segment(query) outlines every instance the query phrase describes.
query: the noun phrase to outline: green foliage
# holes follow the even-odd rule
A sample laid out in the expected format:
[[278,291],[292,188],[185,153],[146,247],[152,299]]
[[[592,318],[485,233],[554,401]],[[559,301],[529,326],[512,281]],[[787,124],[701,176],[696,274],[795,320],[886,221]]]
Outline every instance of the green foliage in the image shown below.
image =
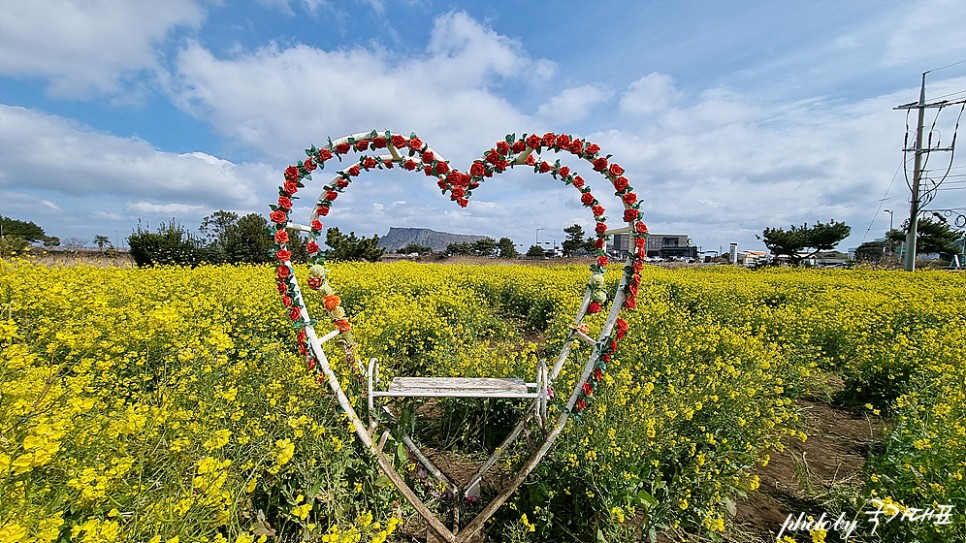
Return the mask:
[[466,243],[451,243],[447,246],[446,253],[453,255],[469,255],[473,253],[473,248],[470,244]]
[[25,240],[28,244],[37,241],[43,240],[45,236],[43,228],[30,221],[22,221],[4,216],[0,216],[0,228],[4,237],[9,236],[15,236]]
[[195,266],[205,262],[203,243],[189,233],[173,219],[167,224],[161,224],[156,232],[150,232],[139,224],[137,228],[128,238],[130,253],[137,266],[172,265]]
[[565,256],[572,256],[578,251],[585,248],[584,233],[582,227],[578,224],[575,224],[563,230],[567,235],[566,239],[562,242],[562,249]]
[[427,246],[416,244],[409,244],[397,250],[397,254],[413,254],[411,253],[423,254],[432,253],[432,248]]
[[332,249],[326,254],[331,261],[367,261],[374,262],[379,260],[386,251],[378,247],[379,236],[374,235],[370,238],[358,238],[353,231],[347,236],[341,233],[337,227],[327,229],[326,244]]
[[[939,217],[943,220],[922,219],[917,222],[917,234],[916,251],[917,255],[936,253],[947,256],[961,252],[957,242],[963,237],[963,233],[954,229],[946,222],[944,217]],[[898,243],[905,242],[908,231],[908,227],[902,230],[893,230],[887,233],[887,238]]]
[[[254,213],[239,217],[236,213],[220,210],[204,218],[199,229],[205,237],[207,244],[205,248],[205,261],[211,263],[259,263],[268,262],[272,259],[268,253],[272,246],[272,239],[266,234],[267,220],[260,215]],[[300,253],[297,248],[304,245],[304,241],[299,246],[299,238],[290,249],[295,256],[302,256],[295,261],[303,261],[307,256]]]
[[515,258],[518,254],[518,253],[513,242],[510,238],[506,237],[502,237],[497,243],[497,247],[499,251],[499,256],[502,258]]
[[531,245],[526,253],[526,257],[544,257],[545,253],[544,249],[538,245]]
[[[837,244],[848,236],[851,230],[849,226],[840,222],[831,220],[827,223],[818,222],[810,228],[806,222],[800,227],[792,226],[787,231],[780,228],[765,228],[761,237],[757,236],[773,254],[788,256],[793,264],[797,265],[820,251],[833,249]],[[802,256],[805,249],[812,249]]]
[[484,237],[476,241],[472,245],[472,252],[477,255],[482,256],[490,256],[496,253],[497,247],[497,242],[492,238],[488,237]]
[[886,241],[874,241],[861,244],[855,251],[855,259],[859,261],[875,265],[881,263],[886,257],[890,243]]
[[98,235],[93,239],[93,243],[98,246],[99,250],[103,251],[105,246],[112,246],[109,236]]

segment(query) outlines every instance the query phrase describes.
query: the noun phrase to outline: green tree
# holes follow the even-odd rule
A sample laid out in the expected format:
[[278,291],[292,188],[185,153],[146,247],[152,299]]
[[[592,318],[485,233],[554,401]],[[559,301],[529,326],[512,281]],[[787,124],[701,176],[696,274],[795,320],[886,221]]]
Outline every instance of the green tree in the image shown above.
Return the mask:
[[0,232],[4,237],[11,236],[15,236],[25,241],[29,244],[44,239],[45,235],[43,228],[30,221],[22,221],[4,216],[0,216]]
[[545,256],[545,251],[541,246],[534,244],[536,245],[531,245],[526,253],[526,257],[541,257]]
[[[788,256],[793,265],[798,265],[804,260],[813,256],[822,250],[830,250],[849,235],[850,227],[844,223],[831,220],[827,223],[818,222],[810,228],[806,222],[801,227],[791,226],[788,231],[778,228],[768,228],[764,229],[762,236],[757,236],[773,254]],[[806,252],[806,248],[812,250]]]
[[[961,251],[957,241],[963,237],[963,233],[954,229],[944,220],[934,220],[927,218],[919,220],[917,226],[917,235],[916,250],[917,256],[932,253],[938,253],[947,259],[952,255]],[[887,233],[887,238],[892,241],[900,243],[905,242],[908,231],[908,227],[902,230],[892,230]]]
[[99,250],[103,251],[105,246],[111,246],[110,237],[102,235],[98,235],[93,239],[93,243],[98,246]]
[[477,255],[482,256],[490,256],[496,253],[497,247],[497,241],[490,237],[484,237],[472,243],[472,252]]
[[193,236],[173,219],[167,224],[162,224],[156,232],[150,232],[139,224],[137,228],[128,238],[130,253],[137,266],[168,265],[182,265],[195,266],[204,262],[203,242]]
[[250,213],[239,218],[235,226],[236,232],[234,239],[236,243],[232,248],[230,254],[231,262],[262,263],[269,262],[273,260],[269,252],[274,245],[272,237],[266,234],[268,223],[263,215],[255,213]]
[[447,246],[446,253],[453,255],[469,255],[473,253],[473,248],[470,244],[466,243],[451,243]]
[[432,249],[431,247],[415,244],[409,244],[397,250],[397,254],[413,254],[411,253],[423,254],[432,253]]
[[885,259],[888,253],[889,241],[875,241],[863,243],[856,248],[855,253],[855,260],[870,264],[874,266],[882,263]]
[[359,261],[364,260],[374,262],[379,260],[383,255],[385,251],[378,247],[379,235],[374,235],[370,238],[358,238],[353,231],[347,236],[341,233],[337,227],[327,229],[326,243],[331,249],[327,255],[330,260],[337,261]]
[[565,256],[572,256],[580,250],[585,249],[584,232],[582,228],[579,224],[573,224],[573,225],[563,230],[566,235],[566,239],[562,243],[561,247]]
[[45,236],[43,240],[44,247],[57,247],[61,245],[61,241],[59,237],[55,236]]
[[499,256],[502,258],[514,258],[519,254],[516,250],[513,242],[510,238],[506,237],[502,237],[497,242],[497,247],[499,251]]

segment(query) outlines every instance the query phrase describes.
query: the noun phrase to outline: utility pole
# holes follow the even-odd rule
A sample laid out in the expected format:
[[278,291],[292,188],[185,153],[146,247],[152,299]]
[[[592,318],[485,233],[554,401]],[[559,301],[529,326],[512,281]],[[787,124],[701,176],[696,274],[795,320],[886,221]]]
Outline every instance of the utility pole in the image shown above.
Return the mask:
[[923,149],[923,138],[925,109],[933,108],[962,103],[966,100],[946,101],[933,102],[928,104],[925,101],[925,81],[928,71],[922,73],[921,87],[919,101],[894,107],[894,110],[901,110],[918,109],[918,119],[916,133],[915,149],[903,148],[904,152],[915,151],[913,182],[911,188],[911,198],[909,224],[905,245],[904,266],[905,271],[915,271],[917,243],[918,216],[920,212],[920,190],[922,178],[923,155],[933,151],[952,151],[955,143],[955,134],[953,138],[953,142],[948,148],[929,148]]

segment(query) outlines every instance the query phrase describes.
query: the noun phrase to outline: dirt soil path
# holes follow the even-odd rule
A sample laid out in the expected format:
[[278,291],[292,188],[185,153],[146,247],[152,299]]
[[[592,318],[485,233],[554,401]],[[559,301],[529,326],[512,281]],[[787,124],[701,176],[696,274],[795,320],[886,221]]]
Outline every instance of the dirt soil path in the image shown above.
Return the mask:
[[736,542],[773,541],[789,514],[802,512],[819,514],[822,510],[821,498],[850,486],[862,485],[862,469],[868,456],[870,445],[882,435],[883,427],[881,421],[858,415],[850,411],[812,400],[802,400],[798,403],[807,419],[806,440],[792,439],[786,441],[784,451],[773,453],[767,466],[756,468],[753,472],[759,474],[760,489],[737,503],[737,512],[734,522],[736,529],[731,540]]

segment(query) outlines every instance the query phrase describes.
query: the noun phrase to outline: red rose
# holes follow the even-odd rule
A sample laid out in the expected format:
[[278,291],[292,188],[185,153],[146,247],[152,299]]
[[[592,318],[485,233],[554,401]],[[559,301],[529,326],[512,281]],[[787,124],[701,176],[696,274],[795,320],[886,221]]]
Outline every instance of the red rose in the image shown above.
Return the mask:
[[310,276],[307,281],[308,286],[312,289],[317,291],[321,287],[322,283],[322,278],[315,276]]
[[344,178],[339,178],[336,182],[336,187],[340,189],[343,189],[349,186],[349,180]]
[[374,157],[367,157],[363,159],[362,166],[366,169],[371,169],[376,167],[377,163]]
[[560,178],[565,178],[569,176],[570,171],[569,167],[565,166],[559,168],[557,173],[562,177]]
[[579,176],[575,176],[573,183],[573,187],[579,188],[583,187],[584,183],[584,182],[583,178]]
[[287,222],[287,215],[284,211],[280,210],[276,210],[269,213],[270,220],[275,223],[280,224]]
[[470,168],[470,175],[474,177],[482,177],[485,173],[485,167],[483,163],[479,161],[474,161]]
[[627,284],[628,294],[631,296],[636,298],[637,294],[638,294],[639,286],[633,283]]
[[593,168],[595,171],[602,172],[607,168],[608,163],[606,157],[599,157],[593,161]]
[[360,140],[355,143],[355,147],[357,151],[363,151],[367,150],[369,145],[369,141],[367,140]]
[[306,244],[306,249],[310,254],[314,254],[320,252],[320,248],[318,244],[314,241],[310,242]]
[[617,350],[617,342],[613,340],[609,343],[609,348],[611,352],[613,352]]
[[478,187],[479,187],[480,183],[475,181],[471,183],[470,182],[469,187],[470,189],[474,189]]
[[278,290],[280,294],[286,294],[286,293],[288,289],[287,285],[283,282],[279,281],[277,284],[277,290]]
[[523,139],[519,139],[514,142],[512,146],[512,151],[515,153],[519,153],[523,152],[526,148],[526,143]]
[[501,160],[501,156],[495,149],[491,149],[485,156],[487,162],[493,164],[497,164]]
[[544,161],[542,161],[539,165],[539,170],[541,173],[545,173],[551,170],[552,166],[548,162]]
[[432,166],[430,165],[426,165],[423,169],[425,175],[427,176],[431,176],[433,175],[432,170]]
[[333,201],[337,199],[339,193],[333,190],[327,190],[325,194],[325,199],[329,201]]
[[417,137],[413,137],[409,140],[408,145],[410,149],[416,152],[421,152],[423,148],[423,142]]
[[556,134],[549,132],[544,134],[542,141],[543,145],[547,147],[552,147],[556,139]]
[[582,391],[584,395],[588,397],[592,396],[594,391],[593,386],[590,382],[585,382],[582,386]]
[[596,260],[598,265],[603,268],[607,266],[609,262],[607,256],[598,256]]
[[281,249],[275,252],[275,258],[278,260],[283,262],[291,260],[291,254],[287,249]]
[[336,145],[336,152],[340,154],[344,154],[350,151],[350,144],[344,142]]
[[372,140],[372,147],[375,149],[379,149],[387,147],[387,140],[381,137],[377,137]]
[[598,313],[601,309],[601,307],[599,303],[595,301],[592,301],[588,306],[587,313],[590,314],[594,314]]
[[625,307],[632,310],[636,308],[636,299],[632,297],[627,297],[624,301],[624,307]]
[[643,238],[635,238],[635,246],[638,248],[642,248],[646,247],[646,240]]
[[506,155],[510,153],[510,145],[505,141],[501,141],[496,144],[496,150],[502,155]]
[[435,169],[437,175],[443,175],[447,173],[450,169],[448,163],[441,161],[436,163]]
[[327,216],[330,210],[329,206],[320,206],[318,209],[318,214],[322,216]]
[[291,165],[286,168],[284,175],[286,179],[293,180],[298,178],[299,172],[296,166]]
[[602,217],[605,211],[603,207],[599,205],[595,205],[591,207],[592,214],[596,217]]
[[538,151],[542,143],[542,139],[537,134],[531,134],[526,140],[527,146],[534,150]]
[[465,197],[465,193],[464,188],[456,186],[451,191],[451,199],[456,200]]
[[314,358],[307,360],[307,367],[310,371],[315,369],[317,364],[316,360]]
[[286,295],[283,295],[282,298],[283,305],[286,307],[290,307],[292,305],[292,301],[290,297]]
[[315,170],[316,166],[311,156],[307,157],[303,164],[303,166],[306,170],[310,172]]
[[536,157],[532,154],[531,154],[526,157],[525,161],[526,165],[531,166],[533,166],[536,162]]
[[610,354],[603,354],[601,358],[605,363],[609,363],[611,361],[611,357]]
[[561,134],[557,136],[555,142],[555,146],[562,149],[568,149],[570,142],[570,136],[566,134]]
[[425,163],[430,163],[434,161],[435,160],[435,156],[433,152],[429,151],[426,151],[421,154],[421,161]]
[[614,163],[609,166],[609,174],[613,177],[619,177],[624,173],[624,169],[619,165]]
[[633,270],[635,273],[639,273],[642,271],[643,267],[643,262],[640,260],[635,260],[633,263]]
[[629,330],[629,326],[627,322],[624,320],[620,318],[619,318],[615,321],[615,325],[618,330],[618,331],[622,331],[625,332]]
[[588,155],[594,155],[600,152],[600,147],[596,144],[588,143],[584,149],[584,153]]
[[595,368],[592,374],[593,378],[595,381],[599,381],[603,378],[603,374],[602,370],[598,367],[599,368]]
[[439,179],[437,182],[437,186],[441,189],[444,190],[446,189],[448,185],[447,181],[443,179]]
[[586,403],[584,399],[582,398],[578,398],[574,406],[574,412],[578,413],[583,411],[586,407]]
[[383,161],[383,166],[387,169],[391,169],[393,168],[393,164],[392,160],[388,159]]
[[410,159],[411,160],[407,160],[404,164],[404,167],[406,170],[413,171],[415,170],[417,166],[416,162]]
[[458,205],[462,208],[468,207],[467,206],[468,204],[468,200],[464,198],[457,201]]
[[359,165],[354,165],[349,168],[348,167],[347,173],[351,176],[358,176],[361,172]]
[[639,215],[639,210],[633,209],[625,209],[623,217],[625,222],[631,222],[637,219]]
[[278,205],[282,210],[287,211],[291,210],[292,206],[292,201],[287,197],[283,196],[279,196],[278,201]]
[[333,156],[332,152],[328,149],[320,149],[318,154],[320,162],[324,162],[332,158]]
[[283,229],[276,231],[274,238],[275,242],[280,244],[284,244],[288,243],[289,239],[287,232]]
[[289,312],[289,316],[290,320],[295,321],[299,320],[301,317],[301,311],[298,305],[290,308]]
[[580,139],[575,139],[570,143],[569,150],[572,154],[579,155],[583,152],[583,143]]
[[295,194],[298,190],[298,184],[294,181],[286,181],[283,186],[283,190],[286,194],[291,195]]
[[607,226],[606,224],[602,222],[598,222],[595,227],[595,230],[597,234],[602,234],[607,231]]
[[291,271],[288,266],[282,265],[277,267],[277,277],[279,280],[283,280],[287,279],[290,275]]
[[641,222],[637,222],[639,223],[636,223],[635,228],[638,233],[648,233],[648,229],[645,223]]
[[595,242],[595,248],[599,250],[604,250],[606,246],[606,238],[598,238]]
[[638,274],[640,273],[635,273],[632,277],[630,284],[632,284],[636,286],[640,284],[641,278],[642,277]]
[[594,198],[590,192],[584,192],[581,196],[581,202],[585,205],[589,206],[590,205],[594,202]]
[[629,185],[628,181],[625,177],[621,176],[616,178],[613,183],[616,191],[619,192],[623,192]]
[[392,136],[391,141],[394,148],[400,149],[406,147],[407,143],[406,138],[401,135],[397,134]]
[[637,197],[635,193],[631,192],[628,192],[622,195],[622,200],[624,204],[628,205],[632,205],[637,202]]

